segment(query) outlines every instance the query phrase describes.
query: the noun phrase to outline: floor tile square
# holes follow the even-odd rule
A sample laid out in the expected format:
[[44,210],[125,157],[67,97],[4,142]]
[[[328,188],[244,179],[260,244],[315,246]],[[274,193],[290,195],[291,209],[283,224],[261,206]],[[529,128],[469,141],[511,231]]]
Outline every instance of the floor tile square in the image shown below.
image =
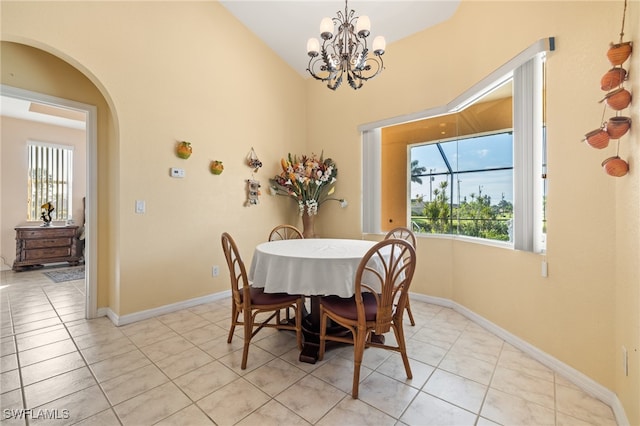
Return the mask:
[[122,424],[126,426],[130,426],[150,425],[155,423],[168,417],[190,405],[191,402],[173,383],[169,382],[164,384],[114,406],[115,411]]
[[270,397],[243,378],[238,379],[215,391],[196,403],[216,424],[221,426],[228,425],[233,425],[269,401]]
[[347,394],[319,379],[312,376],[307,375],[290,387],[275,397],[277,401],[309,422],[314,424],[335,406]]

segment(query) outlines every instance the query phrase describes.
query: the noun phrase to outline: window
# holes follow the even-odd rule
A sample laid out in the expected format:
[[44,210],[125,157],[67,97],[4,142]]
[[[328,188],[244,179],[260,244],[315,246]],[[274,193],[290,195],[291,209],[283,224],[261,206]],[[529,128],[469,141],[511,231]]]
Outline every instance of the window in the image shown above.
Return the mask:
[[509,130],[503,132],[474,136],[446,142],[440,141],[433,143],[411,145],[409,148],[411,192],[411,209],[410,217],[412,230],[419,233],[455,234],[501,241],[512,241],[513,197],[513,133]]
[[42,212],[41,206],[46,203],[51,202],[55,209],[52,213],[54,220],[66,220],[71,219],[72,205],[72,181],[73,159],[73,147],[29,141],[28,146],[28,192],[27,197],[28,203],[27,220],[34,221],[40,220]]
[[[390,226],[414,226],[413,221],[417,222],[418,232],[446,233],[503,241],[514,249],[538,252],[545,251],[546,159],[544,133],[544,61],[546,52],[554,50],[554,38],[547,38],[534,44],[449,104],[418,113],[359,126],[363,136],[363,233],[380,233]],[[507,86],[510,90],[508,122],[494,123],[488,126],[464,117],[466,112],[485,103],[494,91]],[[439,126],[422,126],[441,135],[426,138],[416,126],[403,137],[393,136],[395,126],[421,123],[425,120],[440,120]],[[423,208],[437,196],[446,209],[442,208],[443,216],[436,219],[437,209],[429,213]],[[491,160],[480,158],[489,149],[504,154],[511,153],[511,161],[496,157]],[[487,114],[482,121],[490,122],[497,114]],[[470,154],[476,149],[475,158]]]

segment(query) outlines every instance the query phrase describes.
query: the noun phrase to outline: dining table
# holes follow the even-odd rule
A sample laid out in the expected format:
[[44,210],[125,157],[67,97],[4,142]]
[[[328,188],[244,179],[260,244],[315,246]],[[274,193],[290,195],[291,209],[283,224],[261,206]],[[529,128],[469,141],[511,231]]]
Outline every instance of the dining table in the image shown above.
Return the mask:
[[[363,257],[376,243],[376,241],[350,239],[310,238],[272,241],[259,244],[255,247],[248,277],[253,287],[262,288],[268,293],[278,293],[299,294],[310,297],[310,310],[306,310],[302,321],[304,338],[303,347],[299,358],[301,362],[315,363],[318,357],[320,324],[319,307],[321,297],[331,295],[347,298],[352,297],[354,293],[356,272]],[[340,327],[330,327],[328,332],[337,333],[346,332]]]

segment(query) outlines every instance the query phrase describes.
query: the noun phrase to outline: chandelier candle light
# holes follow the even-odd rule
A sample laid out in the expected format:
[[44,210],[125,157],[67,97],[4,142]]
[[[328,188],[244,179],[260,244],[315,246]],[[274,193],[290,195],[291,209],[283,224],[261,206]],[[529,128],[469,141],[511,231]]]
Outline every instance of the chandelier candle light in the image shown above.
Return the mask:
[[386,42],[383,36],[378,36],[374,38],[372,47],[374,56],[368,56],[370,52],[367,43],[367,38],[370,34],[370,20],[368,16],[355,17],[355,11],[348,8],[348,1],[345,1],[345,10],[337,12],[337,17],[331,18],[326,17],[322,19],[320,26],[320,36],[322,40],[322,46],[317,38],[310,38],[307,43],[307,52],[310,58],[307,70],[315,79],[325,82],[330,89],[335,90],[342,84],[345,75],[350,86],[355,90],[361,88],[364,82],[378,75],[384,68],[382,56],[385,52]]

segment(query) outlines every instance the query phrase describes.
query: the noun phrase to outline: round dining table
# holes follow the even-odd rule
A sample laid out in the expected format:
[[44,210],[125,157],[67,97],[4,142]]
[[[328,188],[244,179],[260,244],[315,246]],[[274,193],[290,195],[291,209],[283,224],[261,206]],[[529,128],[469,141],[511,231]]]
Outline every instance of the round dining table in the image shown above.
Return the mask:
[[317,295],[334,295],[347,298],[354,294],[354,278],[361,259],[376,242],[374,241],[347,239],[291,239],[260,243],[255,249],[249,273],[249,279],[255,287],[263,287],[265,292],[272,293],[284,292],[292,294]]
[[248,275],[253,287],[263,288],[267,293],[279,293],[300,294],[311,297],[311,310],[303,320],[304,344],[299,361],[315,363],[317,359],[320,320],[319,315],[319,301],[321,296],[332,295],[347,298],[353,296],[355,275],[363,256],[377,243],[374,241],[347,239],[301,239],[281,240],[262,243],[256,246]]

